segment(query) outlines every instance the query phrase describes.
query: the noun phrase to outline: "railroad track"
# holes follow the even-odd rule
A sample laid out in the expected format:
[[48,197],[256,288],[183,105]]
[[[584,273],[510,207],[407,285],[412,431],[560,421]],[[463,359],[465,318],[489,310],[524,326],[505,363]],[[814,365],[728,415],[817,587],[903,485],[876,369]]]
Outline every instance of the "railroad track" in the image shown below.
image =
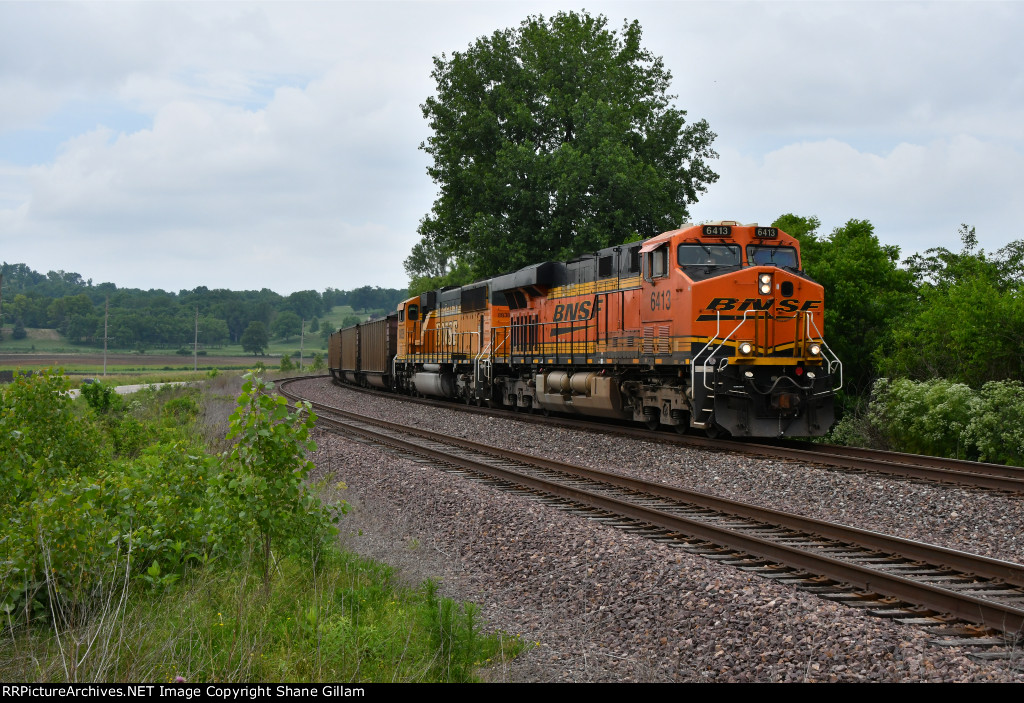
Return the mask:
[[719,451],[727,451],[785,459],[855,471],[863,471],[904,478],[964,486],[972,488],[1024,494],[1024,468],[970,461],[789,440],[771,442],[722,439],[641,428],[632,424],[626,425],[596,420],[555,415],[547,416],[497,408],[466,408],[450,401],[414,397],[345,385],[350,390],[400,399],[404,401],[469,412],[481,412],[495,416],[607,434],[612,434]]
[[[341,432],[394,448],[398,451],[483,480],[505,490],[528,493],[560,507],[626,529],[643,532],[654,538],[764,576],[794,583],[821,596],[865,608],[876,614],[927,627],[947,644],[1000,645],[1012,642],[1024,629],[1024,566],[1017,564],[791,514],[606,472],[513,452],[316,404],[321,422]],[[285,381],[279,387],[283,395],[296,399]]]

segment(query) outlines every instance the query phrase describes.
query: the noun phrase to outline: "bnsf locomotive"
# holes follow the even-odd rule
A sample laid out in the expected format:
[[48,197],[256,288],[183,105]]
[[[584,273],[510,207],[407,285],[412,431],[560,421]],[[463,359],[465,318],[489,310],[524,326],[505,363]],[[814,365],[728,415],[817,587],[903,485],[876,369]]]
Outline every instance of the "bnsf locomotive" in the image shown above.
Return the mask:
[[330,337],[329,368],[336,380],[493,406],[634,420],[653,427],[664,425],[742,436],[821,436],[834,421],[834,393],[841,384],[841,364],[823,341],[824,290],[802,272],[798,241],[776,228],[727,222],[687,226],[644,241],[613,247],[567,262],[546,262],[466,286],[428,292],[404,301],[393,316],[337,331]]

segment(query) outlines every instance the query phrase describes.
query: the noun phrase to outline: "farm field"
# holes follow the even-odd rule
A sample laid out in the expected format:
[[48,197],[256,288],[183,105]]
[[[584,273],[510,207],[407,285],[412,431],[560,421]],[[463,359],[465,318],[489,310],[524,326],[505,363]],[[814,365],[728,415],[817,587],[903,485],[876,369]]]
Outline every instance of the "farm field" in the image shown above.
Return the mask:
[[[10,341],[10,330],[5,330],[4,340],[0,344],[0,371],[9,370],[60,367],[70,373],[103,371],[103,348],[71,345],[53,329],[28,329],[26,340]],[[302,344],[298,337],[271,340],[263,356],[244,352],[239,344],[200,349],[197,366],[200,370],[219,369],[247,369],[262,363],[266,366],[278,366],[281,356],[288,354],[296,364],[301,347],[304,362],[311,363],[315,354],[326,355],[326,344],[319,334],[307,334]],[[149,350],[144,353],[123,349],[107,350],[107,368],[118,367],[129,370],[193,370],[193,358],[190,345],[182,345],[189,352],[182,355],[170,349]]]
[[[61,353],[40,351],[33,353],[0,354],[0,369],[60,367],[70,370],[85,367],[103,369],[103,355],[94,353]],[[172,367],[191,370],[193,366],[193,357],[174,354],[107,353],[107,368],[115,367],[137,369]],[[198,366],[206,368],[213,366],[220,368],[236,367],[245,368],[253,366],[262,359],[269,361],[268,357],[255,357],[251,355],[221,356],[208,355],[199,357]]]

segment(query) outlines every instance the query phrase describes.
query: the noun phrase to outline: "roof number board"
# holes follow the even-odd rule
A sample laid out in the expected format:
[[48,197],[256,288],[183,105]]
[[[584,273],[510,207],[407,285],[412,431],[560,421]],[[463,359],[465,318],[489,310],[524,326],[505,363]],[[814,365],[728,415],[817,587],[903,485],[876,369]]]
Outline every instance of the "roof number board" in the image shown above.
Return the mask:
[[706,237],[731,237],[732,231],[732,227],[728,225],[704,225],[702,228],[702,235]]
[[774,227],[757,227],[755,231],[755,238],[764,239],[773,239],[778,237],[779,229]]

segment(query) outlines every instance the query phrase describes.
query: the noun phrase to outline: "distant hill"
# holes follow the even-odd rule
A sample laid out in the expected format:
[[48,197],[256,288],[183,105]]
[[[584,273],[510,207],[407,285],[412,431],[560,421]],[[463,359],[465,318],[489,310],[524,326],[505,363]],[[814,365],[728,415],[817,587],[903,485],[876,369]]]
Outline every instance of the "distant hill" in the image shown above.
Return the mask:
[[[5,327],[0,345],[10,340],[14,333],[13,328],[54,330],[72,344],[94,345],[103,338],[104,310],[109,306],[107,317],[107,338],[111,345],[120,348],[173,348],[192,343],[195,334],[197,309],[199,334],[205,345],[238,344],[246,328],[253,322],[260,322],[270,329],[278,329],[282,338],[297,334],[301,321],[323,320],[336,306],[350,306],[355,312],[392,311],[406,295],[406,290],[364,286],[350,291],[334,289],[298,291],[285,297],[265,288],[258,291],[234,291],[201,287],[175,292],[121,288],[110,282],[96,284],[74,272],[52,271],[42,274],[22,263],[10,264],[4,262],[0,268],[0,319]],[[292,314],[275,325],[275,320],[287,313]]]

